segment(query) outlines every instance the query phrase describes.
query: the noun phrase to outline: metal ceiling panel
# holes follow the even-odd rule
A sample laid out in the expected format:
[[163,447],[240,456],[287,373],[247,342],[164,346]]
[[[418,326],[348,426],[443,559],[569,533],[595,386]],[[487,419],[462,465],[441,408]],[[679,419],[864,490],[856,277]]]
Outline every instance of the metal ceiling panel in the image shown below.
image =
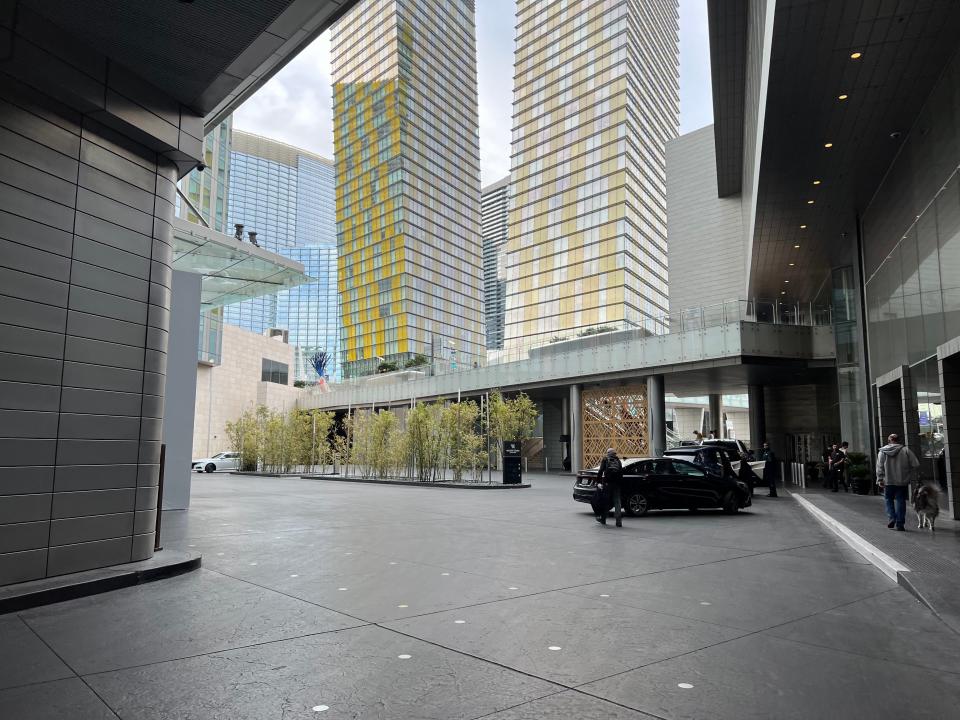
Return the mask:
[[[831,268],[850,262],[849,243],[842,242],[842,235],[855,236],[857,214],[866,207],[950,57],[956,52],[960,31],[960,3],[952,0],[825,2],[821,0],[777,0],[753,242],[750,292],[754,295],[776,297],[785,290],[787,299],[812,300],[824,286]],[[857,60],[850,57],[853,52],[863,53]]]
[[208,126],[228,114],[354,4],[357,0],[198,0],[192,1],[148,0],[18,0],[22,4],[72,36],[135,73],[207,119]]

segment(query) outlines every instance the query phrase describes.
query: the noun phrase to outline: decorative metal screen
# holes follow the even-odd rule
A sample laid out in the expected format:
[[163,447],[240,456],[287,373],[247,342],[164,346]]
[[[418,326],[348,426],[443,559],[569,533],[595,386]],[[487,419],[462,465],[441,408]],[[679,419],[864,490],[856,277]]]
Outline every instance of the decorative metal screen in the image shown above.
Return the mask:
[[583,432],[582,447],[584,466],[590,467],[598,463],[608,448],[613,447],[620,457],[644,457],[649,454],[648,437],[648,410],[646,384],[590,389],[584,389],[581,395]]

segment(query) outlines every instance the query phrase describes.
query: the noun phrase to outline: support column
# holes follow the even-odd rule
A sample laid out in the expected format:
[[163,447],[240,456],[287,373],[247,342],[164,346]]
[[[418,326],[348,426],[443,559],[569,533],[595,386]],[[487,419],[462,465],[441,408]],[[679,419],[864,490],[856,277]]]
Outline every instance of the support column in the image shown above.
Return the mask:
[[[198,341],[197,325],[201,304],[201,275],[175,270],[172,275],[170,326],[168,342],[165,407],[162,429],[162,437],[166,447],[165,463],[167,468],[189,468],[192,462],[198,365],[197,359]],[[163,509],[183,510],[189,508],[192,473],[172,471],[165,475]],[[209,402],[207,418],[211,415]],[[209,379],[213,373],[207,368]]]
[[953,442],[954,435],[960,437],[960,338],[938,348],[938,359],[944,428],[945,461],[944,466],[946,477],[944,478],[947,490],[948,516],[960,520],[960,442]]
[[581,397],[582,385],[575,384],[570,386],[569,405],[569,424],[570,446],[571,471],[575,473],[582,469],[582,408]]
[[706,433],[708,437],[711,430],[716,430],[718,439],[723,437],[722,418],[722,396],[719,394],[709,394],[709,404],[710,424]]
[[749,420],[749,427],[751,446],[755,449],[759,449],[766,438],[764,396],[764,390],[763,386],[757,385],[749,385],[748,390]]
[[664,381],[664,375],[652,375],[647,378],[648,426],[649,452],[652,457],[661,457],[666,450],[666,415]]

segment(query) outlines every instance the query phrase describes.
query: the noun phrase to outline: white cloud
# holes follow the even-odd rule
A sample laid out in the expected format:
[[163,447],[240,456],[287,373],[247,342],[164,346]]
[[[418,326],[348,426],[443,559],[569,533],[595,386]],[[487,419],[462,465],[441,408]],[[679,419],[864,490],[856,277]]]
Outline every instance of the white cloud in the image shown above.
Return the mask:
[[234,113],[234,124],[236,128],[265,136],[332,158],[333,154],[332,101],[329,33],[324,33],[289,63]]

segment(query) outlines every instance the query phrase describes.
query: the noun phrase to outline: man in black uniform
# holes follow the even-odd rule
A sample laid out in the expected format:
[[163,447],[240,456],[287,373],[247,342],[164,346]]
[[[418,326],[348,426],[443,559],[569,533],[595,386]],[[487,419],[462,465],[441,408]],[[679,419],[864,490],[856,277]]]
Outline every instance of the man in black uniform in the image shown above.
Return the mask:
[[600,464],[597,477],[597,482],[602,485],[602,490],[598,488],[598,502],[593,508],[598,522],[606,524],[607,513],[611,499],[614,506],[616,526],[622,527],[621,483],[622,477],[622,463],[613,448],[609,448]]

